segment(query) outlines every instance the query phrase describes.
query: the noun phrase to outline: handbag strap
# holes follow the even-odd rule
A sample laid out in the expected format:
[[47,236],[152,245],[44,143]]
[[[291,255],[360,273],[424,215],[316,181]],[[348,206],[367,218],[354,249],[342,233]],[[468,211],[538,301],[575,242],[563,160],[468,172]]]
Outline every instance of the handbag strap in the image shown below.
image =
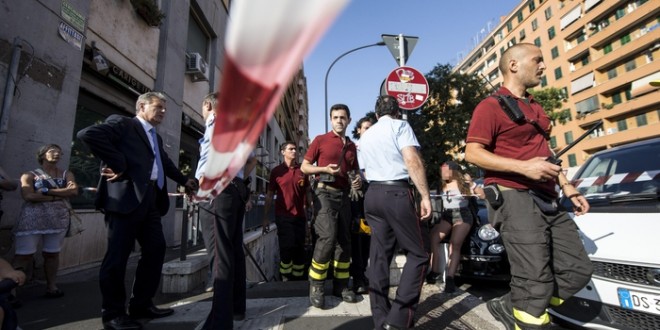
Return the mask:
[[349,144],[352,143],[352,142],[348,136],[345,136],[346,141],[345,142],[342,148],[342,152],[340,158],[340,159],[338,162],[338,166],[341,170],[341,166],[344,160],[344,157],[348,148]]
[[57,184],[50,175],[44,172],[41,168],[38,168],[34,170],[34,171],[42,177],[52,185],[52,187],[59,187]]

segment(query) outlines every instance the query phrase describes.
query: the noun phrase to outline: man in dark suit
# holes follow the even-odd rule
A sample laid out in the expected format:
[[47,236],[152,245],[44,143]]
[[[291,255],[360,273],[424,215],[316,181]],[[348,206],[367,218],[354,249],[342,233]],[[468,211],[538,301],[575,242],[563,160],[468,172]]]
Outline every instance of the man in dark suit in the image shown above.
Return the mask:
[[[136,118],[112,115],[103,123],[82,129],[77,135],[102,162],[101,174],[95,206],[104,213],[108,231],[108,247],[100,269],[100,285],[102,296],[102,318],[105,329],[127,330],[139,329],[143,326],[135,319],[164,317],[173,314],[173,309],[161,309],[154,306],[152,299],[158,289],[166,246],[160,218],[168,212],[169,202],[165,180],[166,176],[191,190],[196,189],[196,181],[183,175],[164,151],[161,137],[155,131],[155,127],[162,122],[166,112],[166,98],[162,93],[150,92],[139,96],[136,105]],[[140,244],[141,252],[129,305],[129,317],[126,312],[126,292],[124,283],[127,261],[136,240]]]

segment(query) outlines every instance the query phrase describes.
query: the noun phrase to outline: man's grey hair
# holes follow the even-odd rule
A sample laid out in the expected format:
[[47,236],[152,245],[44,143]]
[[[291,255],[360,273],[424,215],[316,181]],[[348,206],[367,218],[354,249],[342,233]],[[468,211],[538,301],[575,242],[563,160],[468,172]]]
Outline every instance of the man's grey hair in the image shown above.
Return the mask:
[[136,102],[136,112],[139,112],[139,105],[142,103],[150,104],[155,97],[163,102],[167,101],[166,97],[163,93],[159,92],[146,92],[148,93],[141,94],[138,98]]

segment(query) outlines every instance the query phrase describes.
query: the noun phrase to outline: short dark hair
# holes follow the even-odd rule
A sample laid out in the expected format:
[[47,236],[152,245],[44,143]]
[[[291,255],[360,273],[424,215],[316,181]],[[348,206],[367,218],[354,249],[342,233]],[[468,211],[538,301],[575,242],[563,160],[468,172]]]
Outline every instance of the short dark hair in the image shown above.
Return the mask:
[[286,141],[281,144],[280,145],[280,151],[284,151],[285,150],[287,145],[292,145],[296,146],[295,142],[291,141]]
[[332,112],[336,110],[345,110],[348,118],[351,118],[350,111],[348,106],[344,104],[335,104],[331,106],[329,113],[330,117],[332,117]]
[[375,111],[378,116],[390,115],[394,115],[400,112],[400,109],[397,100],[393,96],[387,95],[379,96],[376,103]]
[[55,144],[48,144],[39,148],[36,155],[37,161],[40,164],[42,164],[44,160],[44,155],[51,149],[58,149],[61,153],[62,149],[59,145]]

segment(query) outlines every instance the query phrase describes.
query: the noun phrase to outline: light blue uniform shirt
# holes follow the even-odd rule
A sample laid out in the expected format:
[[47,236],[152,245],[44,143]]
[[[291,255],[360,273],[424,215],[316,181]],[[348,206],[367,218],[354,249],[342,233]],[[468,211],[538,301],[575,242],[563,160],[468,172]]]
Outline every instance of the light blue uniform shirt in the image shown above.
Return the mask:
[[358,147],[358,161],[361,168],[365,173],[367,181],[383,181],[405,179],[409,178],[408,171],[404,162],[401,150],[406,147],[412,146],[417,148],[420,146],[412,128],[407,121],[392,118],[389,116],[384,116],[379,118],[378,122],[361,135]]

